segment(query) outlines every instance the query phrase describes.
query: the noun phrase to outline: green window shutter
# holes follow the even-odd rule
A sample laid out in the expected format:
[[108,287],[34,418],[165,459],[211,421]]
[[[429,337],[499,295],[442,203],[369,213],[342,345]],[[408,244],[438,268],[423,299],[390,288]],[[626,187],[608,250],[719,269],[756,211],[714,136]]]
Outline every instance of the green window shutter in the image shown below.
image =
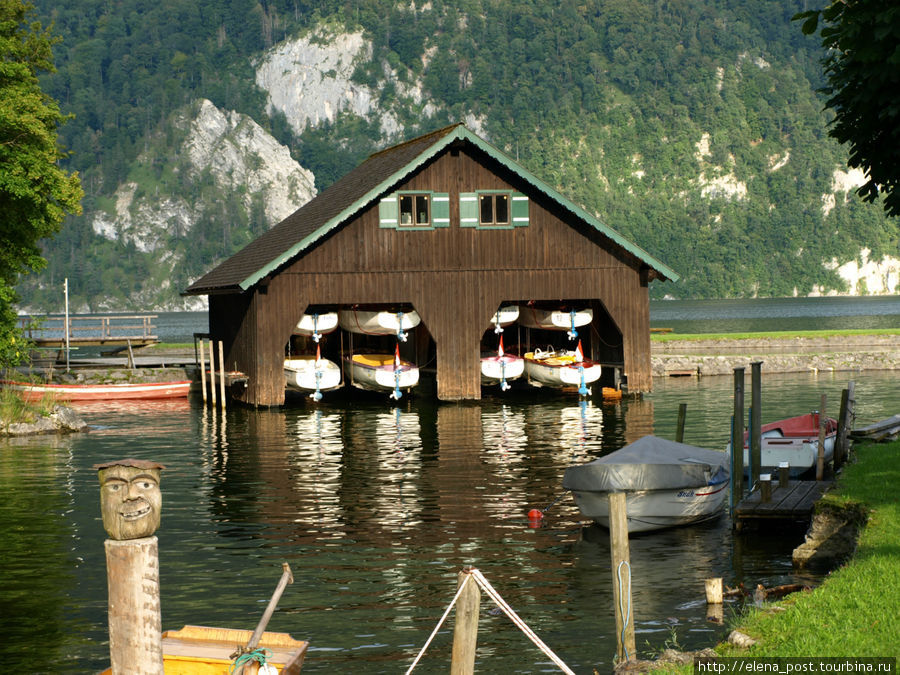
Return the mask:
[[450,221],[449,193],[432,193],[432,215],[431,213],[433,227],[437,228],[442,227],[449,227]]
[[379,224],[381,228],[397,228],[398,222],[398,202],[396,192],[381,199],[379,206]]
[[478,197],[476,193],[460,193],[460,227],[478,227],[479,220],[478,211]]
[[511,215],[512,213],[512,226],[517,227],[529,226],[529,204],[528,197],[521,193],[515,192],[512,195]]

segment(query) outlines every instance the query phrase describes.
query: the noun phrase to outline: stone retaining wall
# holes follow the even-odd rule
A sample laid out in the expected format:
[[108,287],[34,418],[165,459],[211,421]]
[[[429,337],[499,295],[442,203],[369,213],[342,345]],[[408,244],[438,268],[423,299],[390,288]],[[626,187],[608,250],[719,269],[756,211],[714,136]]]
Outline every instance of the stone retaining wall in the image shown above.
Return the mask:
[[766,372],[776,373],[824,371],[900,370],[900,335],[859,335],[855,336],[820,338],[797,338],[754,340],[677,340],[664,342],[654,341],[650,344],[653,376],[663,376],[675,373],[707,375],[730,375],[736,367],[750,368],[751,362],[762,361]]

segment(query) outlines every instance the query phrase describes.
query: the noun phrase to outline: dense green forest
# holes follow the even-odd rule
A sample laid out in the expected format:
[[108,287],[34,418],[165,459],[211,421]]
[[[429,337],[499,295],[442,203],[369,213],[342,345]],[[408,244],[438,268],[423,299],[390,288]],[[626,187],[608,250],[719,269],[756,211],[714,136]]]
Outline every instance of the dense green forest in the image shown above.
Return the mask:
[[[178,290],[266,227],[260,210],[229,206],[229,195],[199,200],[212,186],[203,177],[173,170],[172,146],[182,136],[177,113],[201,98],[251,117],[288,147],[298,163],[314,172],[319,191],[380,147],[469,116],[480,120],[485,136],[538,176],[679,272],[680,282],[652,285],[653,296],[702,297],[784,296],[820,289],[846,291],[844,282],[825,263],[851,261],[866,247],[871,258],[898,257],[898,223],[884,216],[881,208],[840,192],[826,216],[822,196],[831,193],[834,170],[845,168],[846,151],[827,136],[828,119],[817,91],[823,84],[818,41],[803,35],[790,16],[806,8],[805,2],[772,3],[761,0],[473,0],[388,3],[377,0],[159,0],[36,0],[39,18],[63,38],[55,51],[58,72],[45,78],[44,87],[73,118],[60,130],[71,168],[80,171],[85,192],[84,215],[69,219],[60,235],[46,244],[47,271],[22,283],[21,293],[32,306],[55,310],[62,278],[69,278],[70,294],[88,308],[125,308],[177,300]],[[267,48],[323,26],[346,32],[361,30],[372,45],[372,59],[358,62],[353,79],[379,93],[378,107],[394,110],[404,130],[396,137],[386,138],[375,121],[346,113],[331,122],[295,132],[282,114],[266,114],[267,94],[255,85],[255,64]],[[158,195],[175,193],[210,204],[188,232],[172,233],[171,248],[184,254],[163,268],[158,256],[140,251],[131,243],[102,238],[91,229],[91,214],[109,209],[114,191],[127,179]],[[426,117],[424,104],[410,104],[397,95],[399,86],[419,82],[436,112]],[[167,295],[140,295],[150,279],[157,288],[162,274],[172,282]]]

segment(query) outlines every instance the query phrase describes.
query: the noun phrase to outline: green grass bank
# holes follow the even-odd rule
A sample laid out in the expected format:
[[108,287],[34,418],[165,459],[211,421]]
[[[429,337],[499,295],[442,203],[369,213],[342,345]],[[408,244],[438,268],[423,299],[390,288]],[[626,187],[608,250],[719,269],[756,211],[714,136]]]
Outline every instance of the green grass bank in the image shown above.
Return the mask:
[[[830,505],[864,510],[869,517],[860,534],[857,551],[847,563],[829,574],[821,586],[811,591],[796,593],[749,610],[734,621],[732,627],[756,640],[756,644],[744,650],[724,642],[715,649],[722,656],[765,657],[900,657],[900,501],[897,497],[897,487],[900,483],[900,440],[890,443],[856,444],[854,452],[855,460],[846,466],[832,491],[822,499]],[[693,673],[692,666],[665,666],[653,672]]]

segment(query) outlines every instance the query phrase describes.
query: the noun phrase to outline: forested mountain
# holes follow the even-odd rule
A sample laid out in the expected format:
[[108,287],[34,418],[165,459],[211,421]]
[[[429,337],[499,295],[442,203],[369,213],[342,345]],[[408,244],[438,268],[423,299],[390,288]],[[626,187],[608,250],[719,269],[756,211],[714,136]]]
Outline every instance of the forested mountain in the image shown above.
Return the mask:
[[[39,18],[63,38],[55,50],[58,72],[44,79],[44,86],[74,118],[60,131],[85,188],[84,214],[67,222],[61,234],[46,245],[49,269],[20,288],[30,306],[56,310],[63,276],[77,307],[93,309],[180,308],[178,290],[312,196],[307,169],[320,191],[377,149],[454,121],[463,121],[538,176],[679,272],[683,280],[651,287],[654,297],[782,296],[818,292],[898,292],[883,282],[900,257],[898,224],[851,193],[861,179],[845,170],[846,151],[828,137],[818,42],[789,20],[805,3],[743,0],[473,0],[390,3],[379,0],[158,0],[35,0]],[[873,274],[852,286],[837,272],[866,264]],[[274,182],[294,185],[273,208]]]

